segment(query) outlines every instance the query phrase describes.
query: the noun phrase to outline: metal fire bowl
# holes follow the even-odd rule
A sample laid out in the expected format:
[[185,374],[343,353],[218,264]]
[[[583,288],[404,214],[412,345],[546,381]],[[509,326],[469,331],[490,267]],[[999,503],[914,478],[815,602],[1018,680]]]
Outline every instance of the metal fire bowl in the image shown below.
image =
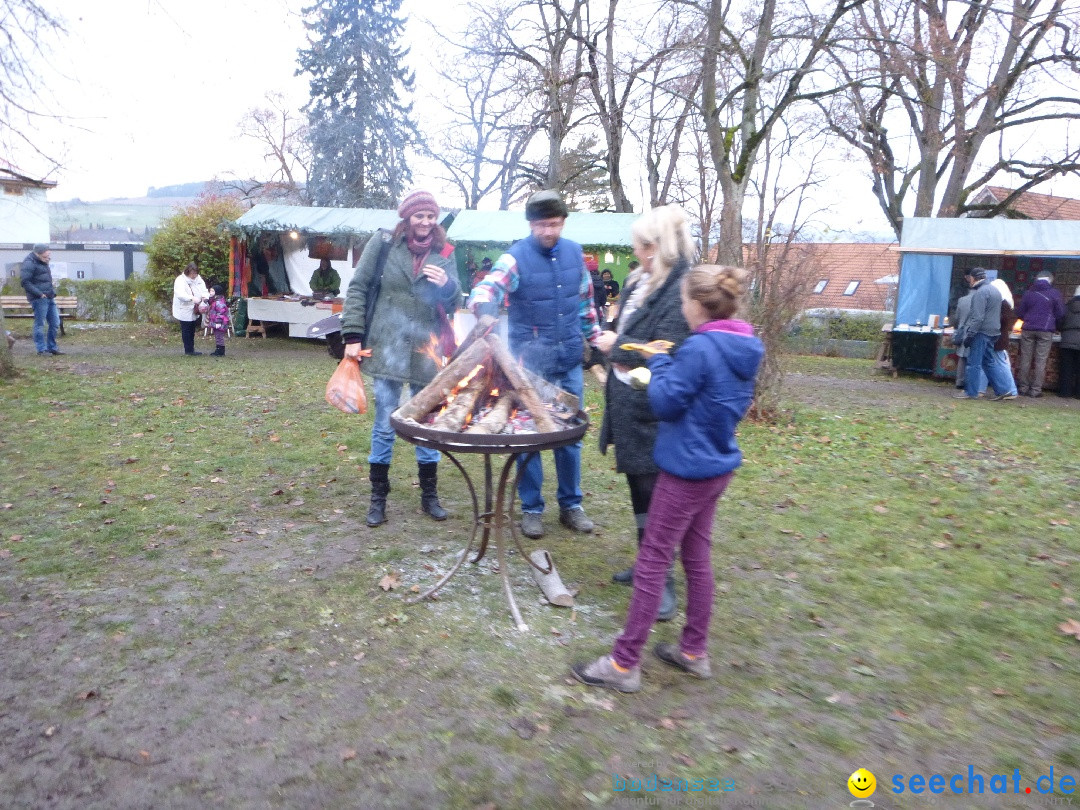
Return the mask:
[[562,430],[543,433],[509,434],[470,434],[437,430],[399,419],[395,411],[390,417],[391,426],[400,435],[412,443],[440,451],[466,453],[492,454],[513,453],[527,453],[564,447],[581,439],[587,431],[590,422],[584,411],[579,410],[575,415],[573,424]]

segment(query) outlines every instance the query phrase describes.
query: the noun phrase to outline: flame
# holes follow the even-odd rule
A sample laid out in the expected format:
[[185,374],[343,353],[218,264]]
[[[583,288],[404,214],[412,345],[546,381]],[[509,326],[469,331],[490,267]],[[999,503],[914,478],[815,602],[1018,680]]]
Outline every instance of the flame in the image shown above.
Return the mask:
[[479,372],[483,370],[483,364],[478,364],[461,380],[457,384],[457,385],[451,394],[455,394],[460,390],[466,387]]
[[439,342],[435,336],[431,336],[427,345],[417,349],[417,353],[427,356],[434,362],[436,366],[441,368],[446,365],[447,359],[441,356],[439,349]]

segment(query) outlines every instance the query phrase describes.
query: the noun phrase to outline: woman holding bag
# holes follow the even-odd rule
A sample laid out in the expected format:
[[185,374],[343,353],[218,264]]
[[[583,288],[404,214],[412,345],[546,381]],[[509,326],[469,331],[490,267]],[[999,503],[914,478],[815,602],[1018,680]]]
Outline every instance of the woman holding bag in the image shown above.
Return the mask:
[[[445,231],[438,223],[439,207],[431,193],[416,189],[405,196],[397,210],[401,220],[392,232],[384,252],[384,238],[374,237],[367,243],[348,288],[342,316],[342,335],[345,345],[345,357],[360,360],[362,349],[372,351],[366,369],[374,379],[375,406],[369,458],[371,501],[366,523],[373,527],[386,522],[386,502],[390,489],[389,468],[396,437],[389,416],[398,406],[403,385],[407,382],[413,395],[429,383],[439,370],[429,350],[438,346],[443,354],[453,351],[443,338],[461,293],[451,244],[447,243]],[[421,509],[435,520],[445,520],[448,514],[438,501],[437,486],[438,451],[419,446],[415,448],[421,492]],[[373,307],[368,307],[368,297],[374,295]]]
[[209,300],[209,293],[205,283],[199,273],[196,262],[192,261],[174,281],[172,312],[174,318],[180,322],[184,355],[195,356],[203,354],[194,350],[194,338],[200,316],[205,309],[201,309]]

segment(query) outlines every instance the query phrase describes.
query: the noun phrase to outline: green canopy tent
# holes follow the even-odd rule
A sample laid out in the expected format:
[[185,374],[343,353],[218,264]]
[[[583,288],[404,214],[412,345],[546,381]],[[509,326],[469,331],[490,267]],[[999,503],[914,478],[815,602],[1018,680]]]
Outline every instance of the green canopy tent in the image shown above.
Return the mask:
[[[478,265],[484,257],[495,259],[514,242],[529,235],[528,223],[522,211],[489,211],[461,210],[448,229],[448,238],[455,245],[459,272],[464,289],[469,289],[472,283],[464,266],[470,259]],[[581,212],[572,212],[567,219],[562,236],[582,245],[586,253],[595,256],[601,270],[609,268],[614,276],[621,284],[627,273],[627,265],[633,258],[630,233],[631,225],[640,215],[636,214]]]

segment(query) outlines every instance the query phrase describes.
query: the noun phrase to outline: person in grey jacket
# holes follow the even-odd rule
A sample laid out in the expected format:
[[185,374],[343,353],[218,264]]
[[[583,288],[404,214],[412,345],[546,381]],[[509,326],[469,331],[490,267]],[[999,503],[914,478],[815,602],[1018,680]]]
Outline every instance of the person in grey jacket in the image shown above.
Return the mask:
[[1059,361],[1059,383],[1058,396],[1080,398],[1080,286],[1077,286],[1073,296],[1064,306],[1065,313],[1060,326],[1061,339]]
[[1001,310],[1002,296],[999,290],[987,281],[985,268],[976,267],[968,271],[964,276],[973,290],[968,324],[964,330],[963,345],[970,349],[964,392],[956,394],[956,398],[977,399],[980,380],[978,369],[982,369],[994,391],[996,400],[1016,399],[1016,395],[1012,393],[1012,380],[1006,378],[995,357],[994,344],[1001,333]]
[[36,244],[23,261],[20,274],[21,282],[34,314],[33,337],[38,355],[59,355],[64,353],[57,346],[57,335],[60,325],[60,315],[55,303],[56,294],[49,265],[51,253],[47,244]]
[[[614,446],[616,471],[625,474],[637,528],[637,542],[640,547],[653,490],[660,471],[652,455],[659,424],[650,406],[647,391],[632,375],[648,368],[638,351],[621,348],[625,343],[647,343],[657,339],[670,340],[677,348],[691,333],[682,311],[680,285],[694,257],[695,250],[687,216],[679,206],[669,205],[652,209],[635,221],[631,228],[633,250],[642,266],[629,275],[621,291],[618,317],[597,341],[598,348],[607,355],[611,365],[605,388],[606,403],[599,438],[601,453],[606,453],[609,446]],[[660,608],[660,620],[667,621],[674,617],[677,606],[673,573],[669,572]],[[612,576],[614,583],[633,584],[633,566]]]
[[[396,435],[390,424],[390,415],[398,406],[403,385],[408,383],[413,396],[429,383],[439,371],[434,359],[424,351],[445,334],[461,294],[452,247],[446,240],[446,232],[438,223],[439,205],[428,191],[416,190],[406,195],[397,210],[401,219],[391,236],[379,284],[374,283],[383,239],[375,236],[367,242],[348,288],[342,316],[342,335],[345,345],[345,356],[359,360],[364,347],[372,351],[364,368],[374,377],[375,406],[369,460],[371,499],[366,525],[373,527],[386,522],[386,501],[390,490],[389,469]],[[441,454],[433,449],[416,446],[422,510],[435,520],[445,520],[448,516],[437,495],[437,465]],[[366,323],[368,296],[376,295],[370,323]]]

